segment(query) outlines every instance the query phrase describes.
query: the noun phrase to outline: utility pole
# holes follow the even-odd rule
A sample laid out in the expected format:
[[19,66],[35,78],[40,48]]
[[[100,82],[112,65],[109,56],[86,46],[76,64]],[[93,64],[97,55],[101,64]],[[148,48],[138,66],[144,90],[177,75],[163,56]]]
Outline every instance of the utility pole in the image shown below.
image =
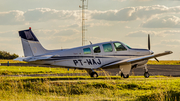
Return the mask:
[[85,44],[85,40],[86,42],[85,37],[85,31],[87,30],[85,24],[85,20],[87,20],[86,17],[85,12],[88,7],[88,0],[80,0],[82,1],[82,5],[78,7],[81,8],[82,8],[82,46],[86,45]]

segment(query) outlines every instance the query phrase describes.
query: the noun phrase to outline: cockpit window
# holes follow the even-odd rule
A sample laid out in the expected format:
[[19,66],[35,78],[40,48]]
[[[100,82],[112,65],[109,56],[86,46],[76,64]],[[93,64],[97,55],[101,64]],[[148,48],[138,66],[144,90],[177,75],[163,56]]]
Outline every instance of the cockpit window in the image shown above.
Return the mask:
[[90,48],[84,48],[83,50],[84,54],[91,54],[91,52]]
[[113,51],[112,46],[109,42],[108,44],[103,44],[104,53],[105,52],[112,52]]
[[[126,47],[130,48],[128,49],[133,49],[131,47],[124,43],[122,44],[126,45]],[[121,43],[122,43],[122,42],[121,41]]]
[[100,53],[101,51],[99,46],[94,46],[93,49],[94,53]]
[[127,50],[122,44],[117,42],[118,43],[114,43],[114,44],[116,51],[123,51]]

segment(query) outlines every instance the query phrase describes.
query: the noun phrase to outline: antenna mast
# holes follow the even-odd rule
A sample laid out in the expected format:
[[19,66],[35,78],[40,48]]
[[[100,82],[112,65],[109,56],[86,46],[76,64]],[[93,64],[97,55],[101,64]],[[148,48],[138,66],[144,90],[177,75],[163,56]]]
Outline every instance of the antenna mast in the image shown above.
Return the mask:
[[[79,8],[82,8],[82,46],[85,45],[85,40],[86,42],[85,37],[85,31],[87,30],[85,26],[85,20],[88,20],[86,18],[85,11],[88,7],[88,0],[81,0],[82,2],[82,6],[79,6]],[[85,5],[85,3],[86,3],[86,4]]]

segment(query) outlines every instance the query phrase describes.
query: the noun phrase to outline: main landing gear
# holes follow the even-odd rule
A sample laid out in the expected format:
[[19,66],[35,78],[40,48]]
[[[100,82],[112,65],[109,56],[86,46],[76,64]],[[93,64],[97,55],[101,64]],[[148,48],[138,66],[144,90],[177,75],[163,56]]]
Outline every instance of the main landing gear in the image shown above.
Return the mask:
[[93,70],[86,70],[91,77],[97,78],[98,76],[97,72],[96,72]]
[[121,77],[125,78],[129,78],[129,74],[125,75],[122,73],[121,72]]

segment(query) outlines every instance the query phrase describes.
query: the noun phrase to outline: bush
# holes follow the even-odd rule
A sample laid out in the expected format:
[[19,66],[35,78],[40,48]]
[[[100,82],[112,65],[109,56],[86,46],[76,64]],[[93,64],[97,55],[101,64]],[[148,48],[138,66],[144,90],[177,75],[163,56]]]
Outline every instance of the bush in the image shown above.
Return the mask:
[[4,51],[0,51],[0,59],[13,59],[19,57],[18,55],[14,53],[15,54],[11,54],[8,52]]

